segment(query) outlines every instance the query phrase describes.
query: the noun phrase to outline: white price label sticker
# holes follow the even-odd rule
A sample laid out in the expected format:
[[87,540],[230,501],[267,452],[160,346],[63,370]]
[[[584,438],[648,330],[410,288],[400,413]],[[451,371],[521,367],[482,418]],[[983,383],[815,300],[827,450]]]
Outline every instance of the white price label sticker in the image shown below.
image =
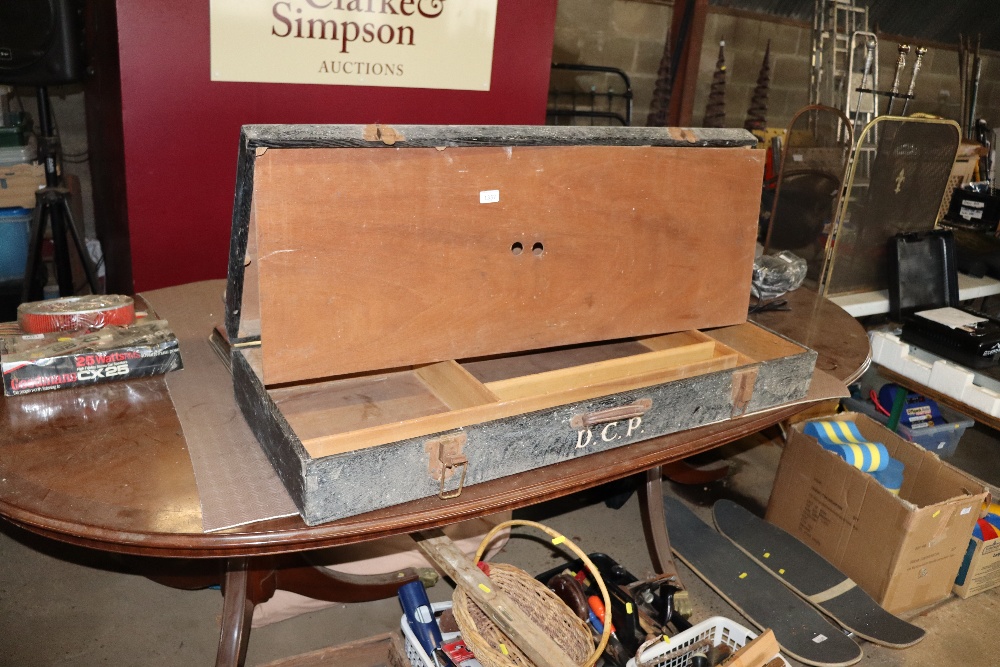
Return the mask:
[[500,200],[500,194],[499,190],[487,190],[485,191],[480,191],[479,195],[481,204],[494,203],[498,203]]

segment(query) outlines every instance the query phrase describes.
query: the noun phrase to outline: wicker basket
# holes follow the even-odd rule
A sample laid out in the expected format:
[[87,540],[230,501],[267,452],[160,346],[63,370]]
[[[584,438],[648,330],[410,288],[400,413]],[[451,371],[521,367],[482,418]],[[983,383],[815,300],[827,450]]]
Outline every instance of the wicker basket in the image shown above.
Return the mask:
[[[594,664],[606,646],[610,632],[610,601],[607,590],[596,568],[581,550],[563,536],[540,524],[524,521],[511,521],[500,524],[485,537],[475,560],[480,560],[485,546],[490,542],[495,532],[514,525],[525,525],[537,528],[550,535],[554,544],[563,544],[582,559],[601,591],[607,613],[603,620],[604,631],[596,650],[589,627],[560,599],[551,591],[524,571],[511,565],[499,563],[489,563],[490,578],[499,590],[507,594],[528,617],[565,652],[573,663],[588,667]],[[453,613],[466,643],[483,667],[530,667],[534,665],[473,601],[460,586],[453,595]]]

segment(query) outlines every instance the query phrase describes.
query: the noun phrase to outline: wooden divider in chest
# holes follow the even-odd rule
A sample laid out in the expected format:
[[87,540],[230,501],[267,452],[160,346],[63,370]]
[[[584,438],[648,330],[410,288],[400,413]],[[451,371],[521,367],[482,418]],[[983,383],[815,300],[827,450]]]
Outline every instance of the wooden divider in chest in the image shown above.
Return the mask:
[[240,408],[310,525],[437,494],[443,503],[469,485],[785,403],[805,396],[816,354],[746,322],[762,163],[743,131],[677,131],[628,128],[582,132],[573,128],[392,128],[392,146],[362,126],[252,126],[245,128],[239,169],[227,303],[227,333],[234,347],[233,372]]

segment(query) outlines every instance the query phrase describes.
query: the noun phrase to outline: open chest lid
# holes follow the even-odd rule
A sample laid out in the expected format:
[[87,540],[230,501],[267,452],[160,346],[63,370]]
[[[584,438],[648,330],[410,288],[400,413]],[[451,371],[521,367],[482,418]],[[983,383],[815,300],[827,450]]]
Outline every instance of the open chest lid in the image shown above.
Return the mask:
[[736,324],[746,320],[764,158],[748,131],[727,129],[434,126],[244,126],[238,165],[227,292],[226,330],[233,344],[260,341],[262,381],[269,385],[558,346]]

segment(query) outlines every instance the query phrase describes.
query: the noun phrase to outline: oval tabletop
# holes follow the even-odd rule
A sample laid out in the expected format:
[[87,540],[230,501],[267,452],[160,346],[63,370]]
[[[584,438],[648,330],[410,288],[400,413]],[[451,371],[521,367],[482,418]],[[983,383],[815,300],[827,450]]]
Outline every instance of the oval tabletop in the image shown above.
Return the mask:
[[816,368],[825,372],[848,384],[857,380],[867,369],[871,362],[869,338],[864,327],[841,307],[809,290],[801,288],[780,297],[787,302],[787,310],[767,310],[750,315],[750,320],[818,352]]
[[[446,502],[433,497],[310,528],[297,514],[208,533],[203,530],[201,498],[182,424],[164,376],[0,399],[0,516],[31,531],[61,540],[104,550],[152,556],[199,558],[287,552],[358,542],[382,536],[440,526],[476,516],[529,505],[610,481],[729,442],[777,423],[804,409],[802,403],[629,445],[466,488],[460,497]],[[232,380],[218,356],[208,350],[212,326],[222,320],[224,281],[209,281],[155,291],[144,296],[153,304],[168,304],[159,311],[178,335],[190,380],[195,379],[193,360],[200,364],[199,387],[183,389],[196,392],[195,407],[200,415],[228,415],[233,405]],[[789,296],[790,311],[762,313],[751,319],[819,352],[817,367],[843,382],[853,381],[869,363],[868,340],[859,324],[840,308],[801,289]]]

